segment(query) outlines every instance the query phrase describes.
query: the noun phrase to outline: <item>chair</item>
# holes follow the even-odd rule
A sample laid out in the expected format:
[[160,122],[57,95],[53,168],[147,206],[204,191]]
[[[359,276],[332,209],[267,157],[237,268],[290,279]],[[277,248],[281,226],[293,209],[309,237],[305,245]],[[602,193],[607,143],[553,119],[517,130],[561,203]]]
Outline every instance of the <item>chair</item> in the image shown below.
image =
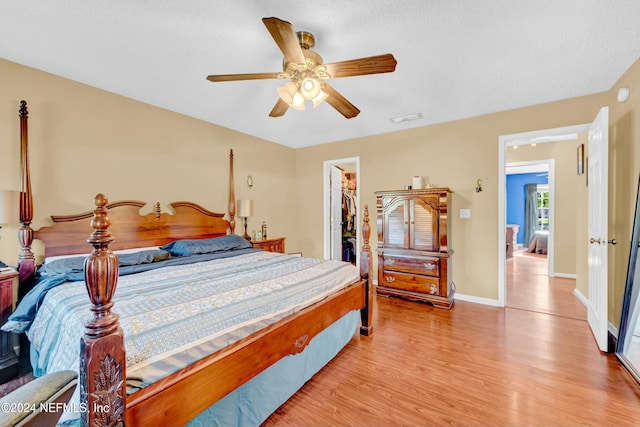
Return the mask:
[[77,373],[73,371],[58,371],[39,377],[20,387],[0,399],[0,426],[27,426],[32,427],[55,426],[63,411],[64,406],[69,400],[77,385]]

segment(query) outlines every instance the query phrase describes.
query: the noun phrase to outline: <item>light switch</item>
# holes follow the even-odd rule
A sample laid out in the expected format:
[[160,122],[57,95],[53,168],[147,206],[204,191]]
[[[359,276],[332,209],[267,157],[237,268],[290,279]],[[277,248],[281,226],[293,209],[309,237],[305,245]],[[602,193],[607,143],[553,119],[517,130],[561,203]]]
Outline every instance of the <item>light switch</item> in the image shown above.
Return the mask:
[[464,218],[466,219],[471,217],[471,214],[470,209],[460,209],[460,218]]

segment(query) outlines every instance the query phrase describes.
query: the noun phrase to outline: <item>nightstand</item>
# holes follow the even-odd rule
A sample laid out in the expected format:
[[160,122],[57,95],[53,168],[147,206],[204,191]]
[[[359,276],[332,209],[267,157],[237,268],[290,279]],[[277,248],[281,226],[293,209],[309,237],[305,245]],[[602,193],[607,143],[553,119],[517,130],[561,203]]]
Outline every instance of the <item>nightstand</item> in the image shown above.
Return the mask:
[[284,237],[279,237],[277,238],[269,238],[264,240],[258,241],[252,241],[253,246],[254,248],[272,252],[284,253],[285,250]]
[[[0,331],[0,384],[4,383],[18,375],[19,362],[13,349],[13,334],[2,331]],[[0,324],[4,324],[8,319],[12,312],[13,296],[13,286],[14,280],[18,275],[17,271],[0,272]]]

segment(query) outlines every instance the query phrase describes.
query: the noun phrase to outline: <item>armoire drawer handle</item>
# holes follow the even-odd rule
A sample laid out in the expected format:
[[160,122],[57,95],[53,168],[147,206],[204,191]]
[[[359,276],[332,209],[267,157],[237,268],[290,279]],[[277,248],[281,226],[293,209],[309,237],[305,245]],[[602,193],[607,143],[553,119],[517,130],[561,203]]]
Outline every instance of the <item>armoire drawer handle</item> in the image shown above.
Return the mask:
[[389,265],[393,265],[395,264],[395,260],[393,259],[385,259],[385,263]]
[[437,286],[435,285],[431,285],[429,294],[436,294],[437,290]]
[[429,263],[424,263],[424,265],[425,269],[429,271],[433,271],[437,268],[435,264]]
[[390,283],[393,283],[395,280],[395,278],[391,276],[385,276],[385,280]]

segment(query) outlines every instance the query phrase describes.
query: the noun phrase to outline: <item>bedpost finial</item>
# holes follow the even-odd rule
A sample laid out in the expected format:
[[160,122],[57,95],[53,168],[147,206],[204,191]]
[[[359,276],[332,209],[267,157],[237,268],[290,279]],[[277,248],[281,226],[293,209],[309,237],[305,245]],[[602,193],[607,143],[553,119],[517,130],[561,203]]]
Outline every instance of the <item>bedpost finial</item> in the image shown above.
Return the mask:
[[102,194],[99,194],[93,199],[96,206],[91,224],[93,231],[87,242],[94,246],[94,250],[107,250],[109,245],[114,241],[109,230],[111,224],[107,214],[107,210],[106,206],[108,202],[107,197]]
[[370,240],[370,226],[369,222],[370,222],[369,214],[368,205],[364,205],[363,227],[362,231],[364,243],[363,244],[363,250],[366,251],[370,251],[369,238]]
[[21,106],[19,110],[19,116],[22,118],[28,118],[28,115],[27,104],[25,100],[21,100],[20,103]]
[[101,193],[98,193],[94,199],[94,204],[99,207],[101,207],[106,206],[106,205],[108,202],[108,200],[106,196]]
[[85,282],[91,301],[93,305],[91,309],[94,313],[94,318],[86,323],[86,333],[91,336],[104,336],[115,330],[118,326],[117,320],[118,316],[109,311],[113,305],[112,298],[116,288],[119,271],[118,259],[117,255],[110,251],[109,246],[114,240],[109,230],[110,222],[106,206],[108,199],[102,194],[98,194],[94,199],[96,207],[91,224],[93,231],[87,242],[93,246],[93,251],[86,259],[84,264]]
[[108,228],[110,224],[107,207],[108,199],[102,194],[98,194],[94,200],[96,206],[91,224],[94,230],[87,241],[93,246],[93,252],[85,259],[84,266],[85,284],[92,304],[90,308],[94,316],[85,322],[85,332],[80,343],[80,400],[88,405],[81,415],[83,426],[110,425],[125,426],[126,364],[123,331],[119,324],[119,316],[111,311],[114,304],[112,300],[116,290],[119,269],[118,256],[108,249],[113,239]]

